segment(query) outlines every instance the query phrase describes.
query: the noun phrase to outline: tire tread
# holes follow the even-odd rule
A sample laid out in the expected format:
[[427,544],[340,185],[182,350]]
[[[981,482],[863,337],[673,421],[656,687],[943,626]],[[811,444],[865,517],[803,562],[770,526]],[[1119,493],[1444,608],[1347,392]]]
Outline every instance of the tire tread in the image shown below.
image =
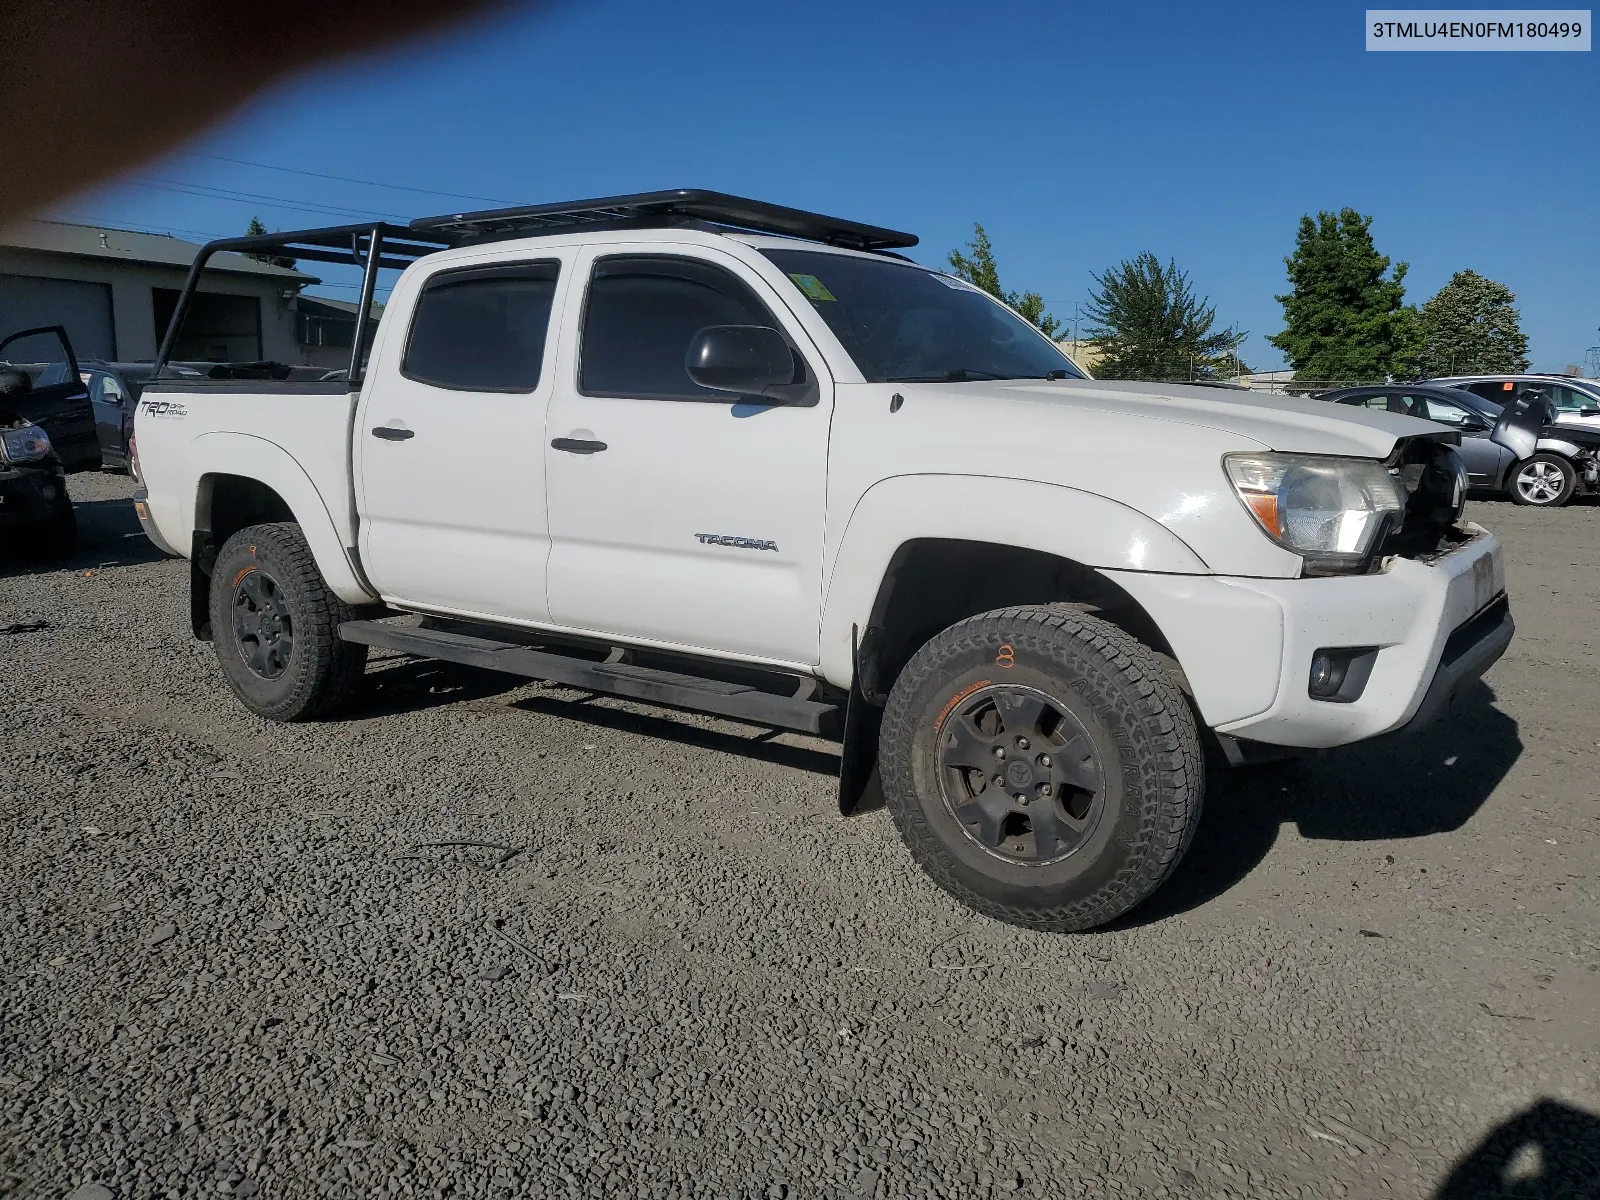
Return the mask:
[[[1105,924],[1133,908],[1166,880],[1191,845],[1198,824],[1204,789],[1204,760],[1198,731],[1186,697],[1172,676],[1148,648],[1119,627],[1065,605],[1021,605],[986,612],[960,621],[927,643],[901,672],[886,708],[880,742],[885,793],[895,824],[915,859],[941,887],[978,912],[1009,923],[1049,931],[1079,931]],[[1032,649],[1066,667],[1074,659],[1087,663],[1098,659],[1112,694],[1119,692],[1144,744],[1149,786],[1139,788],[1138,836],[1127,862],[1108,885],[1089,895],[1062,902],[1025,907],[1003,903],[968,886],[954,870],[954,862],[939,835],[929,826],[911,789],[909,748],[915,744],[917,718],[909,698],[950,659],[991,645],[997,636],[1014,643],[1033,642]]]

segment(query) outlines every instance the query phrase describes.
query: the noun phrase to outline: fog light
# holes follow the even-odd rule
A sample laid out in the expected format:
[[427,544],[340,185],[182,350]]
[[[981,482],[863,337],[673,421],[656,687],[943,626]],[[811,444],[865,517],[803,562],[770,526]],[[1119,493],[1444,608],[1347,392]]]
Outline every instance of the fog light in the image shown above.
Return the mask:
[[1379,647],[1362,647],[1318,648],[1312,656],[1308,678],[1308,695],[1315,700],[1334,703],[1353,703],[1362,696],[1379,654]]
[[40,491],[42,498],[48,501],[55,499],[57,494],[54,485],[46,484],[40,487]]
[[1337,694],[1345,679],[1347,667],[1347,659],[1337,658],[1325,651],[1319,651],[1312,659],[1309,678],[1309,692],[1313,697],[1328,698]]

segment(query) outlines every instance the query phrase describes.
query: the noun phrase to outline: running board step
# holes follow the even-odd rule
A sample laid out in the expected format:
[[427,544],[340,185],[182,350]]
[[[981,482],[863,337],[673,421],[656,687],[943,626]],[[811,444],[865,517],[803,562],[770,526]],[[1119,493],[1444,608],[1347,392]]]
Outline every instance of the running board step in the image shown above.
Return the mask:
[[839,709],[835,704],[776,695],[751,686],[623,663],[605,663],[466,634],[391,625],[377,621],[348,621],[339,626],[339,636],[345,641],[532,678],[653,703],[735,718],[757,724],[827,736],[835,732]]

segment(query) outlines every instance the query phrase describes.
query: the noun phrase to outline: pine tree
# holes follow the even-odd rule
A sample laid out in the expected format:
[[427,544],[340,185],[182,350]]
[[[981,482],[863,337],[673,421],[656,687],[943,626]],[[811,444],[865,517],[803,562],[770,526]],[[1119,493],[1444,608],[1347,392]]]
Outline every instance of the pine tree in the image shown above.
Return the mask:
[[991,244],[982,225],[975,223],[973,240],[968,245],[968,256],[954,250],[949,253],[948,262],[956,275],[1000,300],[1037,327],[1047,336],[1054,337],[1062,327],[1060,322],[1045,311],[1045,303],[1041,295],[1035,292],[1006,292],[1001,285]]
[[1420,343],[1418,370],[1427,376],[1481,373],[1519,373],[1528,370],[1527,338],[1521,329],[1514,293],[1506,286],[1468,269],[1456,272],[1450,281],[1421,308],[1419,323]]
[[[269,254],[249,253],[245,256],[265,264],[291,270],[297,267],[297,260],[290,257]],[[257,237],[267,235],[269,232],[257,216],[252,216],[246,231],[246,236]]]
[[1156,380],[1208,379],[1234,375],[1237,349],[1246,335],[1230,327],[1213,333],[1215,310],[1206,297],[1196,297],[1188,277],[1171,259],[1164,267],[1152,253],[1145,252],[1093,277],[1097,290],[1090,295],[1088,338],[1100,355],[1093,371],[1097,377]]
[[1286,329],[1267,340],[1285,353],[1299,380],[1367,382],[1408,374],[1415,366],[1417,310],[1403,304],[1407,263],[1394,264],[1393,275],[1387,275],[1392,261],[1376,250],[1370,231],[1371,218],[1347,207],[1338,213],[1324,212],[1301,218],[1294,253],[1285,259],[1292,291],[1276,298],[1284,305]]

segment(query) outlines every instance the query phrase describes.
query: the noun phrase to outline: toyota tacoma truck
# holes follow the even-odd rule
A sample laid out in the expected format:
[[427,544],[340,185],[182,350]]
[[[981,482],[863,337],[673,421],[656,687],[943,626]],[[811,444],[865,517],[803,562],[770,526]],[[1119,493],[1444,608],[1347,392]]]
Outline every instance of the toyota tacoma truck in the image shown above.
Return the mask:
[[[1412,417],[1231,390],[1091,379],[1029,323],[975,287],[904,258],[913,235],[712,192],[681,190],[219,241],[199,254],[161,351],[169,357],[212,254],[269,252],[363,268],[348,367],[320,380],[271,362],[149,383],[136,416],[137,508],[152,540],[190,560],[192,631],[214,643],[222,677],[249,711],[280,722],[334,714],[360,686],[368,647],[381,647],[839,740],[844,812],[884,802],[916,861],[952,896],[991,917],[1045,930],[1087,930],[1127,913],[1171,875],[1201,816],[1206,743],[1233,764],[1411,730],[1436,717],[1504,651],[1513,633],[1498,539],[1461,518],[1466,482],[1452,431]],[[366,319],[383,277],[394,281],[375,333]]]

